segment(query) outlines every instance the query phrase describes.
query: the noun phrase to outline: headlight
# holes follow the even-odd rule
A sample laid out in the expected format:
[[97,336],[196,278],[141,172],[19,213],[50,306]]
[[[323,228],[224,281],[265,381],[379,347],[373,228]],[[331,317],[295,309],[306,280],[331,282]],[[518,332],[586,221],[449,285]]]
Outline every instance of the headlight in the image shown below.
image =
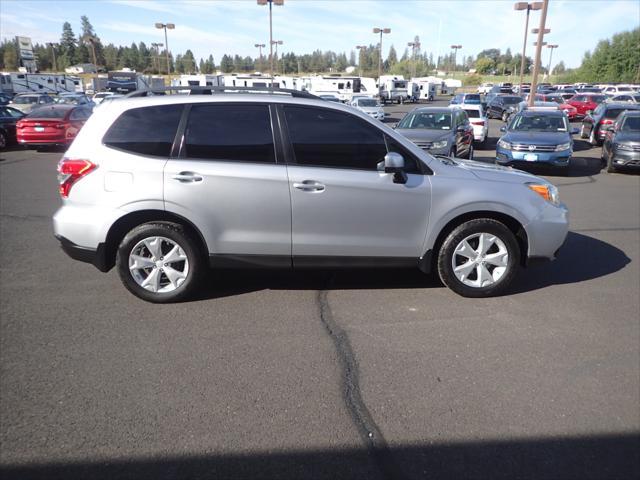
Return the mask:
[[550,184],[527,183],[526,186],[531,190],[539,195],[547,201],[555,205],[559,205],[560,202],[559,197],[558,189],[554,185]]
[[435,142],[432,144],[432,148],[438,149],[441,148],[445,148],[447,145],[447,140],[442,140],[444,141],[439,141]]
[[570,149],[571,145],[570,141],[569,143],[565,143],[557,145],[555,149],[556,152],[564,151]]
[[629,151],[633,151],[633,146],[625,144],[614,144],[614,148],[621,150]]
[[511,143],[508,142],[501,139],[497,142],[498,147],[508,150],[511,150],[512,147]]

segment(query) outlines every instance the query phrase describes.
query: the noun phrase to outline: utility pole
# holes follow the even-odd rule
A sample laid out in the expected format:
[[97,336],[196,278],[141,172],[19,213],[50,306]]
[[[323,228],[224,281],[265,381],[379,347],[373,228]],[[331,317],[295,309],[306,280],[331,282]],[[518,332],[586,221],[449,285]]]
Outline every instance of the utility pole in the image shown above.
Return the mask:
[[359,52],[358,64],[360,72],[360,76],[363,76],[362,64],[363,54],[367,47],[363,45],[357,45],[356,48]]
[[46,44],[51,47],[53,64],[53,71],[56,72],[57,70],[56,60],[55,51],[55,46],[56,44],[50,42]]
[[548,66],[547,71],[550,78],[551,75],[551,69],[553,50],[557,48],[558,48],[559,45],[555,44],[550,44],[546,46],[548,47],[546,48],[550,49],[550,54]]
[[536,44],[536,52],[531,90],[529,97],[529,107],[533,107],[537,88],[539,69],[540,67],[541,53],[545,31],[545,27],[549,0],[544,0],[543,5],[538,32],[538,38]]
[[375,27],[374,29],[373,27],[373,33],[376,34],[380,33],[379,52],[379,58],[378,73],[379,73],[378,80],[379,85],[380,83],[380,79],[382,72],[382,39],[383,33],[386,34],[392,33],[390,28]]
[[167,29],[175,29],[175,24],[171,23],[155,23],[155,27],[159,29],[164,29],[165,39],[166,51],[167,73],[169,76],[171,72],[169,56],[169,49],[168,44]]
[[414,42],[408,42],[407,46],[411,47],[412,49],[412,77],[415,78],[416,74],[416,53],[420,48],[421,44],[417,35],[414,40]]
[[542,2],[535,2],[531,3],[525,2],[519,2],[514,5],[514,10],[526,10],[526,17],[523,46],[520,70],[519,89],[519,93],[522,93],[522,89],[524,70],[525,61],[526,55],[526,49],[528,30],[530,11],[534,10],[534,11],[542,9]]

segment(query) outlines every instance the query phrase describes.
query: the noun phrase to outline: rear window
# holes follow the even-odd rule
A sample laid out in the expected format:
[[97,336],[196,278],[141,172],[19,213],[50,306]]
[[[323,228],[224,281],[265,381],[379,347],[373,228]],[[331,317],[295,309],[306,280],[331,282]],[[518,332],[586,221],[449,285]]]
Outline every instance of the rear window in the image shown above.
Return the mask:
[[26,118],[51,119],[63,119],[69,111],[68,109],[64,108],[42,107],[34,110],[27,115]]
[[468,110],[464,109],[467,114],[469,118],[480,118],[480,112],[477,110]]
[[604,114],[604,118],[610,119],[614,119],[618,117],[618,115],[624,111],[626,109],[607,109]]
[[128,152],[146,155],[168,157],[170,153],[179,122],[183,111],[183,105],[164,105],[149,107],[137,108],[126,111],[111,126],[103,139],[103,143],[107,146],[120,149]]

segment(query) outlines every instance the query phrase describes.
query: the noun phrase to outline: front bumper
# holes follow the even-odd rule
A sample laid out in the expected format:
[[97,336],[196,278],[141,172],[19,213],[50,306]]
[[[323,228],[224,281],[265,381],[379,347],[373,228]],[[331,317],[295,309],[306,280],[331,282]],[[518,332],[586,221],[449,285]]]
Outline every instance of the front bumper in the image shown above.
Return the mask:
[[640,151],[628,151],[624,150],[616,149],[612,157],[612,165],[619,167],[640,168]]
[[525,227],[528,238],[528,259],[545,259],[552,260],[555,258],[558,251],[565,241],[569,230],[569,211],[563,203],[557,206],[547,203],[538,216]]
[[565,167],[569,165],[570,160],[572,153],[571,149],[559,152],[531,152],[507,150],[498,147],[496,150],[496,162],[501,165],[521,164],[542,164],[560,167]]

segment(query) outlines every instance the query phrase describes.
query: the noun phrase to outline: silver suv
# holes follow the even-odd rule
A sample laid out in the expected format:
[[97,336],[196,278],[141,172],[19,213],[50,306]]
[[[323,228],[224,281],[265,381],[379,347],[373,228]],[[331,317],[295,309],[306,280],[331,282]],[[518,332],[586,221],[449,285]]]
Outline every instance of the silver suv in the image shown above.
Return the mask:
[[125,287],[138,297],[155,303],[183,300],[194,292],[207,268],[416,267],[427,273],[436,269],[444,283],[458,294],[474,298],[499,294],[511,284],[519,267],[536,258],[553,259],[568,231],[568,213],[553,185],[538,177],[512,169],[430,155],[393,130],[353,108],[312,98],[304,92],[216,93],[209,95],[173,95],[121,99],[95,111],[57,166],[63,206],[53,215],[54,231],[63,248],[72,258],[91,263],[105,273],[115,265]]

